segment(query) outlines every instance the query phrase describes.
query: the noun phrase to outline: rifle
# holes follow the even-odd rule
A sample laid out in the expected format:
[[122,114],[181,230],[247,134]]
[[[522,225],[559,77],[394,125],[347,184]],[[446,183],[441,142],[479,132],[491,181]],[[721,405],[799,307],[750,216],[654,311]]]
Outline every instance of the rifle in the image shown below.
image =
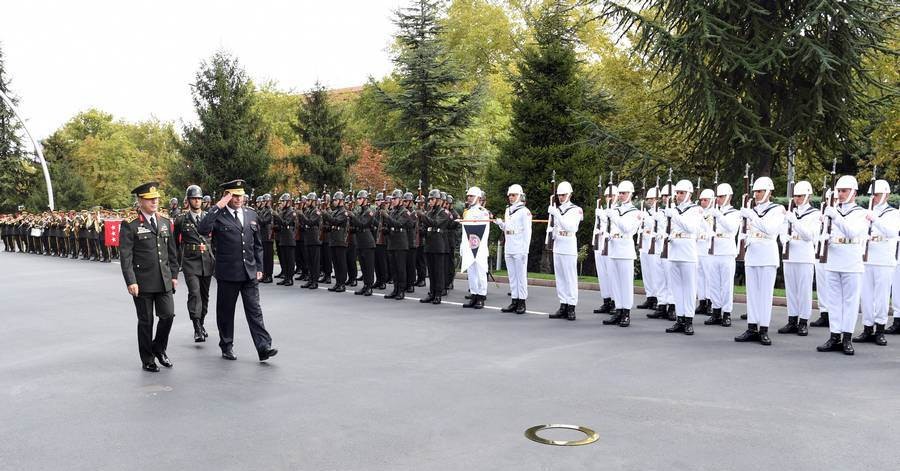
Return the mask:
[[[789,221],[787,231],[787,239],[784,244],[783,251],[783,260],[789,260],[790,256],[790,244],[793,230],[792,225]],[[788,212],[793,211],[794,202],[793,197],[793,193],[795,184],[794,180],[790,180],[788,184],[788,193],[790,196],[788,207]]]
[[[874,207],[873,203],[874,197],[874,189],[876,178],[877,169],[877,165],[873,166],[873,171],[870,186],[868,191],[869,197],[868,209],[870,213]],[[863,258],[863,262],[867,262],[868,260],[870,242],[872,237],[873,223],[869,221],[869,226],[868,231]]]
[[[415,247],[421,247],[420,219],[418,209],[418,208],[414,206],[414,213],[416,218],[415,227]],[[418,184],[418,197],[423,197],[422,190],[422,181],[423,180],[419,179]],[[417,206],[418,202],[418,198],[414,205]]]
[[656,191],[656,200],[654,204],[654,222],[650,246],[648,253],[650,255],[654,255],[656,247],[656,234],[658,230],[658,220],[655,214],[658,208],[660,195],[659,194],[660,191],[659,186],[659,175],[657,175],[655,187]]
[[[642,178],[642,182],[641,187],[642,198],[640,204],[640,210],[639,214],[643,216],[644,212],[644,202],[646,198],[646,185],[645,178]],[[643,244],[643,235],[641,230],[638,236],[638,250],[641,251]]]
[[[748,218],[742,218],[742,222],[739,239],[739,247],[738,254],[736,258],[737,261],[743,261],[746,253],[746,237],[748,230]],[[748,162],[745,166],[744,183],[744,194],[742,198],[742,203],[741,207],[744,208],[749,207],[750,193],[750,179],[749,170],[750,166]]]
[[[605,193],[610,196],[610,200],[608,200],[607,205],[607,210],[611,209],[617,195],[612,195],[612,177],[613,175],[611,170],[610,176]],[[604,246],[601,255],[608,256],[609,242],[609,235],[611,231],[611,220],[607,217],[607,225],[606,229],[607,237],[604,238]]]
[[[661,259],[668,259],[668,251],[670,239],[669,236],[671,233],[672,227],[672,217],[667,216],[666,238],[663,243],[663,248],[660,255]],[[674,198],[674,189],[672,185],[672,167],[670,167],[668,175],[667,184],[669,192],[666,208],[671,210]]]
[[[548,251],[552,251],[554,242],[553,233],[554,222],[554,218],[552,214],[548,215],[549,222],[547,230],[545,236],[545,246]],[[551,182],[551,189],[550,206],[557,206],[556,198],[555,169],[552,171]]]
[[[714,217],[712,224],[712,233],[709,244],[708,255],[714,255],[714,245],[716,237],[717,227],[717,218]],[[714,198],[713,206],[715,209],[719,209],[717,192],[718,182],[718,169],[715,170],[715,176],[713,184]]]
[[595,230],[592,247],[595,251],[599,249],[599,228],[600,218],[599,213],[602,208],[602,200],[603,196],[602,183],[602,174],[598,176],[598,194],[596,202],[595,215]]
[[[384,216],[383,212],[384,210],[382,207],[379,211],[379,223],[377,228],[377,232],[376,245],[382,245],[385,243],[384,236],[384,231],[383,222]],[[386,191],[386,181],[383,188],[382,194],[385,195]],[[384,202],[381,203],[384,204]]]
[[[832,229],[832,218],[829,217],[825,235],[826,236],[821,248],[820,263],[824,264],[827,263],[828,257],[828,253],[830,242],[830,237]],[[836,168],[836,158],[834,158],[832,170],[830,175],[831,179],[829,186],[830,189],[833,188],[835,182]],[[834,197],[837,192],[832,189],[832,196],[829,200],[829,205],[833,205]]]

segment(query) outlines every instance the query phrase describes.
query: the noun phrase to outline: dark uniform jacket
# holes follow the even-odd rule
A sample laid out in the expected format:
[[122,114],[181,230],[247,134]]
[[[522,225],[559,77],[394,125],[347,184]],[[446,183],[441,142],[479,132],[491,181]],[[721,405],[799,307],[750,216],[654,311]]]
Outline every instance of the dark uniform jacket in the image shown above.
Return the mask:
[[121,268],[126,285],[138,284],[140,293],[165,293],[173,290],[172,279],[177,277],[179,270],[177,250],[175,240],[172,234],[169,220],[157,213],[156,217],[157,231],[153,231],[149,222],[140,213],[136,219],[128,221],[123,221],[120,231],[120,256]]
[[385,230],[385,237],[387,246],[387,250],[408,250],[409,246],[408,232],[414,227],[414,221],[409,210],[401,205],[382,213],[384,218],[383,222]]
[[301,227],[301,238],[304,245],[321,245],[319,238],[321,219],[321,213],[317,208],[311,207],[299,214],[299,223]]
[[199,232],[198,223],[207,215],[203,210],[196,219],[190,211],[185,211],[175,218],[173,234],[179,249],[179,258],[182,271],[186,274],[201,276],[212,276],[215,268],[215,261],[209,235]]
[[354,209],[350,217],[350,223],[354,230],[354,235],[356,246],[360,249],[369,249],[375,247],[375,238],[373,233],[375,218],[375,210],[369,207],[359,207]]
[[421,226],[424,227],[425,234],[424,239],[424,251],[427,253],[450,253],[450,247],[447,235],[451,221],[451,212],[441,207],[434,207],[429,209],[421,218]]
[[273,209],[267,206],[259,209],[257,213],[258,217],[258,222],[260,229],[260,238],[262,242],[268,242],[274,240],[272,231],[273,229]]
[[215,277],[220,280],[236,282],[242,282],[256,279],[256,273],[262,271],[262,244],[259,234],[260,229],[255,211],[246,207],[242,208],[244,221],[243,226],[232,214],[231,207],[220,208],[213,204],[207,214],[201,221],[198,228],[201,233],[211,233],[215,243],[214,248],[215,262]]
[[274,213],[274,225],[276,229],[276,240],[279,246],[295,246],[296,244],[294,233],[296,226],[296,216],[293,207],[289,206]]
[[349,227],[349,217],[348,212],[345,207],[341,206],[329,212],[322,213],[323,221],[326,225],[328,235],[327,239],[330,246],[345,247],[348,245],[347,238]]

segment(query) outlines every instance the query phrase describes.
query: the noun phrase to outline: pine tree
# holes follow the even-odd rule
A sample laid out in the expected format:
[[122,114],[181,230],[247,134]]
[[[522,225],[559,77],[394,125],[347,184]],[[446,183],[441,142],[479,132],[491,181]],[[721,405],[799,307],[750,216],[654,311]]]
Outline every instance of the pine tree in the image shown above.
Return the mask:
[[416,176],[410,172],[415,170],[424,188],[457,180],[460,175],[470,173],[479,163],[474,159],[464,157],[460,150],[463,145],[460,135],[469,125],[480,104],[480,89],[467,93],[461,91],[462,73],[458,66],[450,61],[441,38],[442,28],[437,19],[443,2],[438,0],[413,0],[410,7],[400,9],[396,14],[395,24],[400,28],[396,38],[399,51],[393,60],[397,68],[399,93],[389,93],[375,85],[385,105],[399,114],[398,122],[403,138],[378,145],[388,151],[388,172],[402,180],[410,187],[416,187]]
[[200,184],[206,193],[211,194],[223,182],[238,178],[245,179],[250,187],[261,188],[271,188],[271,180],[267,173],[270,161],[267,151],[267,135],[261,119],[253,109],[254,97],[252,84],[238,60],[225,52],[218,52],[209,60],[202,63],[192,86],[193,103],[199,119],[199,125],[187,125],[184,129],[184,143],[181,148],[184,160],[177,162],[171,172],[174,185],[181,188],[193,183]]
[[313,185],[313,188],[321,188],[325,185],[333,189],[341,188],[346,189],[348,170],[354,160],[352,156],[344,155],[343,140],[346,123],[342,114],[329,100],[328,90],[318,82],[315,87],[305,95],[298,112],[298,124],[293,128],[301,139],[309,145],[309,153],[295,157],[295,162],[300,168],[305,181]]
[[[22,139],[22,124],[4,101],[0,98],[0,212],[9,212],[15,210],[18,205],[24,203],[30,188],[36,187],[37,182],[35,166],[28,160]],[[0,89],[15,105],[19,101],[9,90],[10,80],[6,72],[2,47],[0,47]],[[39,209],[43,210],[46,203],[46,199]]]
[[819,156],[852,151],[854,140],[852,121],[867,108],[866,86],[886,87],[875,82],[864,64],[867,57],[884,49],[898,18],[898,4],[890,0],[731,0],[712,2],[697,0],[646,0],[639,3],[640,11],[631,10],[626,2],[607,2],[602,16],[616,20],[621,30],[634,33],[634,50],[671,77],[670,88],[673,93],[667,109],[691,141],[696,143],[695,153],[699,158],[714,159],[735,170],[750,161],[758,175],[769,175],[790,144]]

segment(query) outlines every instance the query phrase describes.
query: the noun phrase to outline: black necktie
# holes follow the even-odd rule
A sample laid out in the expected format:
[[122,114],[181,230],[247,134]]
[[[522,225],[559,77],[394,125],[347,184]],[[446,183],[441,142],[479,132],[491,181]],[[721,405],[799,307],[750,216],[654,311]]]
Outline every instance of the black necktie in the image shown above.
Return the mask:
[[236,209],[233,213],[233,215],[238,224],[242,229],[243,227],[238,217],[238,213]]
[[158,232],[158,230],[156,222],[154,217],[151,217],[150,220],[150,225],[153,231],[154,232]]

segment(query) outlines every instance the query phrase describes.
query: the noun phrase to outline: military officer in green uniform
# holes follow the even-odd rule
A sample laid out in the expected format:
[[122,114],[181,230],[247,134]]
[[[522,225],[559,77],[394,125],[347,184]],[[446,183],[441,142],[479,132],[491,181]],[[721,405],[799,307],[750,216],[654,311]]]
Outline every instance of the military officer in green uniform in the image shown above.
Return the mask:
[[[157,182],[150,182],[137,187],[132,192],[138,199],[138,217],[122,223],[120,245],[121,268],[129,294],[133,297],[138,320],[138,346],[144,371],[159,372],[154,357],[165,367],[173,367],[165,351],[174,316],[173,294],[177,286],[177,277],[179,270],[176,244],[171,232],[170,221],[157,213],[160,195]],[[154,309],[159,318],[155,338],[153,337]]]
[[215,259],[213,255],[209,234],[202,234],[198,228],[199,222],[206,216],[207,212],[202,210],[202,192],[200,186],[192,185],[186,189],[186,199],[188,203],[188,210],[180,213],[175,219],[173,236],[177,242],[180,264],[188,290],[187,308],[193,325],[195,342],[204,342],[208,335],[204,325],[208,309],[210,283],[215,269]]

